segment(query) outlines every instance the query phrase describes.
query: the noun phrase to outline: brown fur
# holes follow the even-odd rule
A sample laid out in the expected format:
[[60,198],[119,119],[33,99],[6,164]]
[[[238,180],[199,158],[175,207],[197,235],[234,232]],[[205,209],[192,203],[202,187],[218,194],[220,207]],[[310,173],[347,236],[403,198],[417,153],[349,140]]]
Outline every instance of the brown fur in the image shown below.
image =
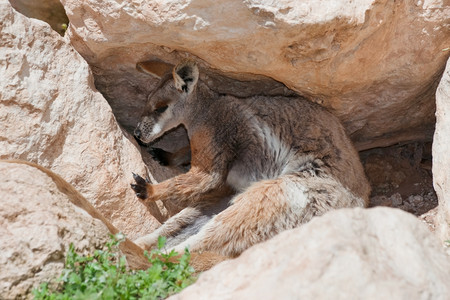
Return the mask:
[[[235,256],[256,243],[266,240],[284,230],[296,227],[331,209],[367,205],[370,188],[357,154],[338,119],[323,108],[300,97],[270,97],[258,96],[240,99],[216,94],[198,79],[198,68],[191,62],[175,66],[172,77],[164,75],[157,89],[150,95],[146,111],[136,129],[135,134],[144,143],[151,142],[175,126],[184,125],[190,138],[192,159],[190,171],[155,185],[137,182],[133,188],[144,201],[166,200],[175,201],[178,205],[194,207],[217,201],[235,193],[230,206],[214,216],[198,230],[193,230],[192,236],[175,247],[178,252],[189,246],[192,252],[210,251],[225,256]],[[165,111],[157,111],[158,104],[164,100]],[[144,238],[137,243],[144,247],[149,247]],[[173,218],[184,218],[180,215]]]

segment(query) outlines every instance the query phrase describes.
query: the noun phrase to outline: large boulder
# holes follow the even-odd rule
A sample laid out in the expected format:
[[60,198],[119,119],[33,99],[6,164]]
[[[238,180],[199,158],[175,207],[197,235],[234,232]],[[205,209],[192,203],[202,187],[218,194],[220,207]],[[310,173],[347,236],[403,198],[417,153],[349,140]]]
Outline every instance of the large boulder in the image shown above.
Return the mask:
[[[74,244],[75,250],[79,253],[93,253],[94,249],[102,249],[109,238],[109,233],[116,235],[119,231],[80,194],[76,189],[55,173],[41,166],[25,161],[0,161],[0,189],[1,193],[0,210],[0,262],[3,266],[0,270],[0,296],[4,299],[28,298],[31,289],[43,282],[55,283],[54,279],[59,276],[64,266],[65,257],[70,243]],[[127,259],[129,267],[134,269],[149,268],[149,263],[142,249],[126,238],[120,245],[120,249]]]
[[108,103],[94,87],[94,81],[88,65],[80,55],[60,36],[45,23],[37,20],[29,19],[15,11],[7,0],[0,0],[0,159],[19,159],[34,162],[48,168],[57,173],[73,185],[118,228],[132,238],[138,237],[155,229],[165,217],[166,211],[163,207],[151,206],[153,216],[147,207],[138,200],[129,186],[132,181],[132,171],[142,175],[146,173],[146,167],[136,146],[124,135],[124,131],[119,127]]
[[337,210],[315,219],[299,228],[284,232],[264,243],[256,245],[243,253],[239,258],[222,263],[202,274],[196,283],[170,299],[308,299],[446,299],[450,293],[450,257],[445,254],[442,246],[421,221],[409,214],[397,209],[383,208],[363,209],[357,208]]
[[[449,6],[440,0],[422,1],[380,1],[370,0],[360,1],[342,0],[312,1],[225,0],[218,3],[212,0],[150,1],[137,0],[130,2],[95,0],[90,1],[62,0],[70,21],[68,35],[73,45],[94,68],[98,88],[106,95],[113,108],[124,117],[118,120],[132,129],[146,96],[157,82],[138,76],[134,69],[136,62],[152,58],[158,58],[174,63],[185,57],[197,60],[204,69],[221,71],[228,76],[243,80],[261,79],[258,75],[272,78],[326,106],[340,117],[359,150],[414,140],[431,140],[434,126],[434,93],[448,54],[444,50],[450,43]],[[228,80],[211,80],[212,85],[220,91],[232,92],[238,84]],[[253,89],[254,93],[267,93],[277,86],[273,81],[266,80],[269,84]],[[252,89],[253,82],[248,82],[245,87]]]
[[42,282],[53,281],[61,272],[64,266],[64,260],[70,243],[74,243],[76,251],[92,253],[96,249],[101,249],[109,238],[107,227],[99,220],[93,218],[83,210],[71,203],[70,196],[64,188],[46,173],[32,166],[19,163],[11,163],[0,161],[0,189],[1,193],[0,200],[0,299],[14,299],[21,298],[28,294],[33,287],[37,287]]
[[433,144],[433,173],[434,185],[439,201],[438,210],[435,223],[437,233],[442,240],[450,240],[450,155],[449,157],[450,149],[450,59],[446,68],[439,85],[436,94],[436,103],[437,107],[436,116],[437,121]]

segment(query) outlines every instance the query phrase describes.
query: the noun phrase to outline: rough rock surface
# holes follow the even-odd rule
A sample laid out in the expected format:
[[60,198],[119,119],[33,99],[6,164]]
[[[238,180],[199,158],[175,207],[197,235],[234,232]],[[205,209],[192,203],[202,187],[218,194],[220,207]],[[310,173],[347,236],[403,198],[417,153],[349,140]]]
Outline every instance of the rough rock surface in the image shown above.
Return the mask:
[[[135,102],[147,88],[134,81],[133,69],[136,62],[155,57],[174,63],[186,56],[188,52],[206,68],[214,68],[240,79],[255,79],[255,75],[263,75],[274,79],[328,107],[340,117],[359,149],[391,145],[401,141],[431,140],[434,122],[434,93],[448,54],[443,50],[450,43],[450,26],[448,22],[450,7],[445,0],[409,1],[370,0],[360,1],[343,0],[307,1],[229,0],[220,2],[208,0],[160,1],[90,1],[62,0],[70,21],[68,35],[75,48],[95,67],[94,71],[102,85],[99,89],[106,94],[113,88],[121,93],[110,96],[110,103],[122,102],[122,106],[139,106]],[[223,82],[222,89],[230,86],[229,82]],[[147,85],[154,86],[155,82],[149,81]]]
[[14,299],[23,297],[34,287],[45,281],[53,280],[61,271],[64,265],[64,257],[68,249],[69,244],[73,242],[78,252],[91,252],[102,247],[108,239],[108,229],[101,221],[93,218],[83,210],[72,204],[64,190],[60,189],[48,175],[34,167],[22,164],[0,162],[0,254],[0,299]]
[[123,131],[118,125],[109,105],[94,86],[93,78],[88,65],[74,49],[45,23],[25,17],[14,10],[6,0],[0,0],[0,159],[19,159],[37,163],[59,174],[76,188],[118,228],[132,238],[139,236],[154,229],[159,223],[155,218],[164,219],[157,206],[153,207],[154,218],[145,206],[137,200],[129,185],[132,181],[132,172],[145,174],[145,166],[137,149],[124,135]]
[[300,228],[282,233],[267,242],[255,246],[246,251],[237,259],[221,263],[209,271],[202,274],[196,283],[169,299],[358,299],[447,299],[450,292],[450,258],[444,252],[439,242],[417,218],[403,211],[387,208],[376,208],[365,210],[357,208],[334,211],[315,219]]
[[437,121],[433,144],[433,172],[434,186],[438,197],[439,203],[436,224],[436,231],[442,240],[450,240],[450,155],[449,157],[450,149],[450,59],[446,68],[436,93],[436,103],[437,107],[436,116]]

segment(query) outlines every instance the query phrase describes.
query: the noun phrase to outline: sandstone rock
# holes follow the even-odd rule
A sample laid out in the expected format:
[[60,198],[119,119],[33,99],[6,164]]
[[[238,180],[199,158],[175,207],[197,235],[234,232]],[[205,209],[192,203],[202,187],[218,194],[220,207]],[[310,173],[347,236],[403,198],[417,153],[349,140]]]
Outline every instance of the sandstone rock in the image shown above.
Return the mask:
[[64,258],[70,243],[73,242],[77,251],[91,253],[96,249],[102,248],[108,238],[108,230],[101,221],[93,218],[84,211],[71,203],[66,193],[58,187],[48,175],[30,165],[0,162],[0,192],[0,254],[0,299],[15,299],[24,296],[42,282],[52,280],[60,274],[64,265]]
[[433,144],[433,172],[434,186],[439,199],[439,203],[436,224],[436,231],[442,240],[450,240],[450,155],[449,157],[450,149],[450,59],[446,68],[436,93],[436,103],[437,107],[436,116],[437,121]]
[[366,210],[357,208],[333,211],[321,217],[316,217],[309,223],[297,229],[282,233],[267,242],[255,246],[246,251],[237,259],[221,263],[209,271],[202,274],[196,283],[169,299],[447,299],[450,292],[450,259],[444,252],[440,244],[423,223],[410,214],[397,210],[386,208],[375,208]]
[[26,0],[10,0],[11,5],[18,11],[28,17],[35,18],[46,22],[56,31],[61,34],[64,34],[64,29],[63,24],[67,25],[69,21],[66,15],[63,7],[59,0],[46,0],[42,1]]
[[[112,106],[135,106],[123,114],[133,114],[140,98],[145,98],[147,87],[136,81],[133,71],[136,62],[155,57],[174,63],[187,56],[197,60],[207,69],[217,69],[240,80],[253,80],[257,74],[270,77],[330,108],[340,117],[359,149],[390,145],[401,141],[420,140],[431,140],[434,122],[434,93],[448,54],[444,50],[450,43],[449,4],[441,0],[419,1],[353,1],[347,0],[307,1],[229,0],[219,2],[210,0],[158,1],[151,2],[140,0],[129,2],[95,0],[89,1],[62,0],[70,21],[68,34],[74,46],[95,69],[100,90],[107,95]],[[233,83],[223,81],[217,88],[224,90]],[[156,82],[148,79],[150,90]],[[112,89],[121,93],[109,94]],[[264,87],[258,92],[267,92]]]
[[396,207],[401,205],[403,202],[402,196],[398,193],[396,193],[391,196],[392,201],[392,205]]
[[[0,159],[19,159],[37,163],[56,172],[73,185],[118,228],[132,238],[138,237],[155,229],[160,224],[142,203],[137,200],[129,185],[132,181],[132,172],[144,174],[146,170],[136,146],[131,143],[118,125],[109,105],[94,86],[92,75],[86,62],[69,44],[45,23],[27,18],[15,11],[6,0],[0,0]],[[162,221],[164,217],[156,205],[151,212]]]
[[[0,212],[0,260],[2,267],[0,271],[0,299],[9,299],[26,298],[33,287],[37,287],[42,282],[54,283],[54,279],[58,277],[63,267],[69,244],[73,243],[77,252],[92,253],[94,249],[101,249],[109,238],[109,233],[115,234],[120,232],[107,220],[80,194],[69,184],[58,175],[43,167],[32,163],[21,161],[0,161],[0,189],[1,193]],[[149,264],[141,249],[128,239],[120,244],[121,251],[126,256],[129,267],[135,269],[148,268]]]

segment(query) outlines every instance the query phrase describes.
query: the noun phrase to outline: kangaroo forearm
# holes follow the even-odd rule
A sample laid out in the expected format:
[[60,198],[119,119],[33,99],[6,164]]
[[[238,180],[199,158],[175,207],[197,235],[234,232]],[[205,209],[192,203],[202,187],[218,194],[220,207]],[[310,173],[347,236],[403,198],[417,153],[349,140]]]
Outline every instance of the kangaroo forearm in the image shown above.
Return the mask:
[[210,174],[202,172],[191,171],[189,172],[175,177],[158,184],[151,186],[152,190],[149,194],[150,200],[154,200],[171,201],[183,207],[186,206],[196,204],[202,201],[207,201],[219,190],[221,190],[222,181],[219,175]]

